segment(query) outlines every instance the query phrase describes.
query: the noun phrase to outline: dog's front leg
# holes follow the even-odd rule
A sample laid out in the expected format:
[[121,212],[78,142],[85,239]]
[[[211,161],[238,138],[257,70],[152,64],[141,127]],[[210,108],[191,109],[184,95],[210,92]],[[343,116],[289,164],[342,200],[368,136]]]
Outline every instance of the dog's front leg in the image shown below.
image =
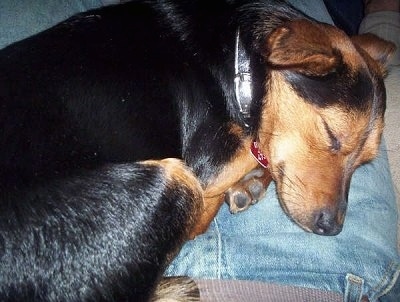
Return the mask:
[[272,177],[268,169],[263,168],[257,168],[252,170],[236,183],[229,188],[225,193],[212,196],[206,191],[203,198],[204,206],[204,210],[199,221],[195,226],[191,233],[191,239],[193,239],[207,230],[211,222],[224,202],[225,201],[228,203],[231,213],[234,214],[245,210],[260,200],[265,195],[266,189],[272,180]]
[[205,189],[203,194],[204,210],[197,223],[192,230],[189,238],[192,239],[206,231],[213,219],[224,202],[225,198],[225,192],[237,183],[249,173],[257,167],[257,163],[254,159],[249,151],[249,147],[252,140],[246,141],[242,145],[230,162],[226,163],[214,180],[209,182],[209,184]]
[[213,219],[222,205],[224,201],[224,195],[222,194],[215,197],[208,197],[210,198],[205,197],[203,198],[204,206],[203,204],[204,210],[197,223],[192,230],[190,234],[189,239],[193,239],[197,236],[202,234],[206,232]]

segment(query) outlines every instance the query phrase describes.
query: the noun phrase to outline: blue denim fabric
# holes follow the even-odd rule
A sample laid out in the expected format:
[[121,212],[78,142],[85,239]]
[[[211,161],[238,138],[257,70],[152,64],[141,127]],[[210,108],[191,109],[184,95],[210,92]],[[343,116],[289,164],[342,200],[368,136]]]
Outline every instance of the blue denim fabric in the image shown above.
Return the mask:
[[35,1],[31,0],[0,0],[0,49],[12,43],[32,35],[48,28],[79,12],[101,6],[108,1],[96,0],[66,0],[62,1],[46,0]]
[[231,215],[226,205],[222,207],[207,233],[188,243],[168,269],[167,274],[174,275],[189,275],[196,278],[256,280],[323,289],[340,292],[347,296],[347,301],[360,301],[354,298],[367,295],[371,301],[386,293],[393,285],[400,271],[400,260],[397,251],[397,211],[394,193],[385,152],[383,150],[376,160],[357,169],[352,179],[349,197],[349,204],[343,231],[338,236],[326,237],[304,232],[284,214],[278,202],[274,184],[270,185],[265,198],[245,212]]

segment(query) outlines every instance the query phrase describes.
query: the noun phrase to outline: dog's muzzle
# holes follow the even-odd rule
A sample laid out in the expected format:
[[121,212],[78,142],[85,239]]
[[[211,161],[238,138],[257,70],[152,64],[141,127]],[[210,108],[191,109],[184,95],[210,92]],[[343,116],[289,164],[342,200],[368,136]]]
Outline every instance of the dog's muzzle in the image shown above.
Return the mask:
[[312,230],[313,233],[320,235],[328,236],[332,236],[336,235],[340,233],[343,227],[344,214],[341,210],[337,211],[327,208],[317,211],[314,215],[314,226]]

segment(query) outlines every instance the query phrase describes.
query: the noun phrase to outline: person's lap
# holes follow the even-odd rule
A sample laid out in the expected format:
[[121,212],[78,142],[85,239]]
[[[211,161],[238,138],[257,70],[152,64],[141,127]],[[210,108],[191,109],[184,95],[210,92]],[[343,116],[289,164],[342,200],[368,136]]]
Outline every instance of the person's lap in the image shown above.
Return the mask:
[[[385,152],[382,151],[377,159],[357,170],[352,180],[349,199],[349,207],[343,232],[336,237],[324,237],[304,232],[284,215],[276,197],[274,185],[269,186],[267,197],[247,211],[236,215],[231,215],[226,206],[221,209],[208,232],[195,240],[187,243],[176,259],[168,269],[167,274],[186,274],[198,278],[219,278],[257,280],[328,289],[345,293],[346,290],[360,289],[365,293],[371,294],[371,298],[378,296],[391,286],[400,271],[396,236],[397,214],[396,204]],[[17,1],[3,0],[0,3],[0,48],[40,31],[57,23],[78,12],[100,6],[105,2],[114,1],[88,0],[41,1],[34,2],[26,0]],[[318,20],[332,23],[321,1],[317,0],[313,1],[295,0],[291,1]]]
[[346,289],[355,289],[352,281],[363,282],[363,293],[373,298],[385,292],[392,284],[400,270],[400,266],[397,251],[397,237],[396,233],[397,211],[385,152],[382,151],[379,157],[371,163],[361,167],[354,174],[349,195],[349,206],[343,231],[338,236],[326,237],[305,232],[292,222],[283,212],[276,197],[274,184],[270,185],[266,197],[247,211],[236,215],[231,215],[226,205],[221,209],[207,233],[187,243],[166,272],[170,275],[188,275],[195,278],[256,280],[332,290],[344,293]]

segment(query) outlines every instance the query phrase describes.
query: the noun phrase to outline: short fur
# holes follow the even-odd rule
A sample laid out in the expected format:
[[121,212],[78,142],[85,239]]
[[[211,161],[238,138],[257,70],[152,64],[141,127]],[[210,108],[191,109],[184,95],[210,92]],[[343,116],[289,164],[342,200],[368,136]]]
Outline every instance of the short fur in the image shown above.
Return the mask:
[[[283,208],[302,228],[329,236],[340,231],[347,202],[348,183],[355,167],[375,157],[382,129],[384,108],[383,67],[392,45],[373,36],[352,40],[333,27],[312,21],[286,3],[279,1],[162,0],[158,1],[136,1],[79,14],[39,34],[0,50],[0,301],[95,301],[116,300],[145,301],[149,299],[167,263],[191,232],[192,237],[206,229],[223,201],[225,191],[257,166],[248,151],[251,142],[256,139],[270,161],[270,171],[277,185]],[[253,82],[253,100],[247,128],[238,107],[233,89],[235,36],[238,28],[249,55]],[[185,168],[176,160],[140,162],[168,157],[182,158],[190,168]],[[192,169],[200,183],[191,174]]]

